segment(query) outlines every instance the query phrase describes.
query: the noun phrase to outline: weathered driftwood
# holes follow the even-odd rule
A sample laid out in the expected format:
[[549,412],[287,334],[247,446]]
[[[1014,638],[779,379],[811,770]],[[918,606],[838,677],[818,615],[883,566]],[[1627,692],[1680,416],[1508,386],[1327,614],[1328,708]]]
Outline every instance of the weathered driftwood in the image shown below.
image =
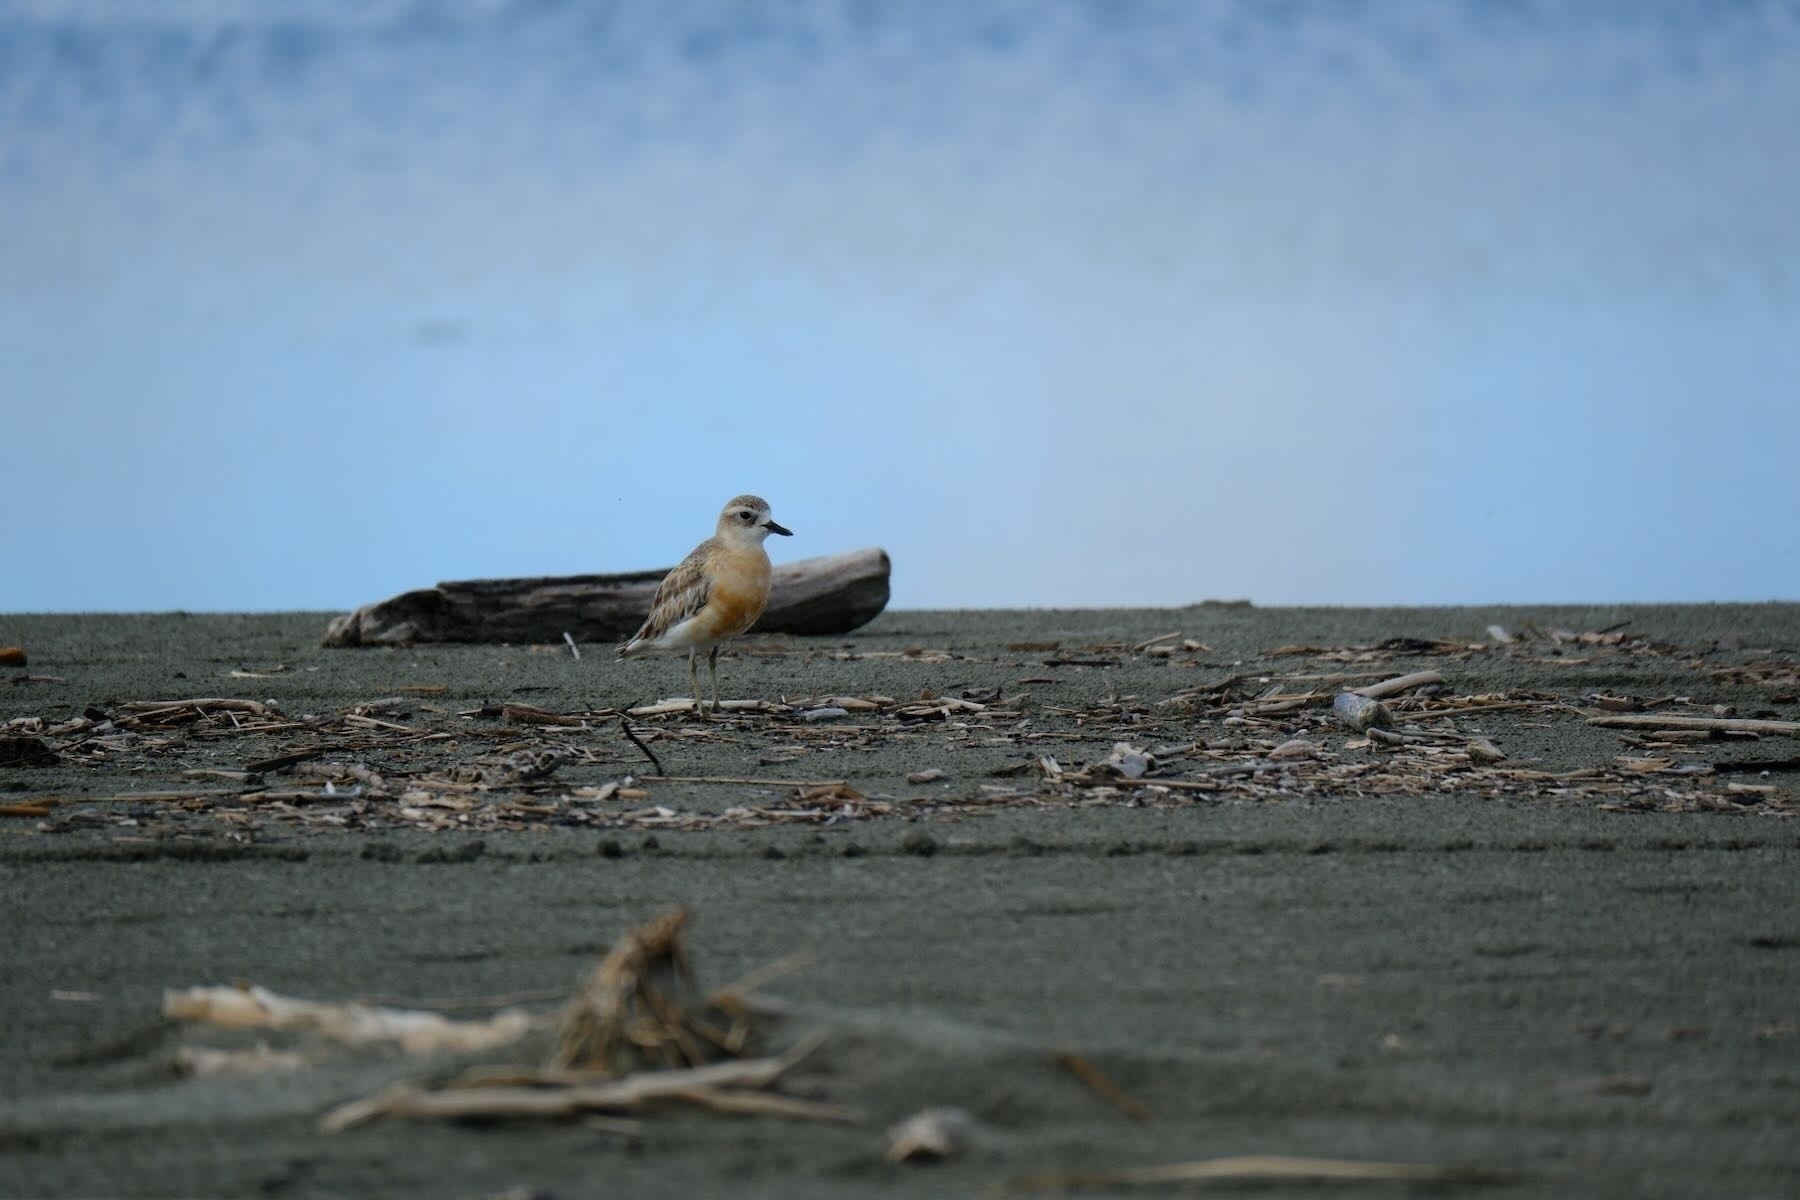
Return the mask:
[[[648,613],[655,590],[668,569],[617,574],[446,582],[364,606],[332,620],[324,637],[325,646],[379,645],[412,642],[557,642],[567,633],[584,642],[619,642],[636,630]],[[882,611],[889,598],[890,560],[883,549],[870,548],[838,555],[811,558],[774,567],[769,606],[754,631],[804,635],[841,634],[867,623]]]
[[1593,726],[1613,728],[1647,728],[1656,730],[1729,732],[1772,735],[1800,736],[1800,721],[1764,719],[1707,717],[1655,714],[1589,716],[1586,723]]

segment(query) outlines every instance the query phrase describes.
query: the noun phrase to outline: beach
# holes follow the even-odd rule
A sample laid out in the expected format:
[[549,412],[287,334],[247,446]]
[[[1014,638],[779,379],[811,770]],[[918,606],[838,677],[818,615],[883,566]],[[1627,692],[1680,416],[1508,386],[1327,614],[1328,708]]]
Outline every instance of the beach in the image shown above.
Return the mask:
[[[1278,609],[1208,604],[1157,610],[892,611],[847,636],[746,640],[720,660],[727,711],[709,722],[686,709],[686,666],[675,659],[616,661],[604,646],[431,645],[351,650],[320,647],[327,614],[0,617],[0,639],[30,656],[0,676],[0,722],[56,761],[0,769],[0,867],[8,900],[0,1192],[20,1196],[941,1196],[1170,1163],[1266,1154],[1441,1167],[1434,1194],[1776,1197],[1800,1188],[1800,926],[1796,703],[1800,605],[1457,609]],[[567,1120],[469,1123],[383,1119],[325,1134],[321,1114],[395,1083],[440,1081],[473,1063],[540,1061],[548,1034],[474,1055],[334,1044],[303,1032],[226,1029],[163,1017],[164,990],[247,982],[286,996],[485,1015],[507,1006],[547,1017],[621,934],[676,905],[688,910],[694,973],[715,988],[783,960],[758,1034],[772,1053],[817,1033],[826,1039],[778,1085],[785,1095],[854,1109],[850,1122],[654,1109],[628,1134]],[[889,1162],[885,1130],[915,1112],[947,1105],[967,1112],[967,1140],[941,1163]],[[1390,723],[1358,731],[1333,712],[1339,692],[1431,673],[1385,698]],[[1415,1194],[1425,1183],[1383,1178],[1335,1185],[1357,1195]],[[1098,1183],[1092,1195],[1178,1194],[1179,1187]]]

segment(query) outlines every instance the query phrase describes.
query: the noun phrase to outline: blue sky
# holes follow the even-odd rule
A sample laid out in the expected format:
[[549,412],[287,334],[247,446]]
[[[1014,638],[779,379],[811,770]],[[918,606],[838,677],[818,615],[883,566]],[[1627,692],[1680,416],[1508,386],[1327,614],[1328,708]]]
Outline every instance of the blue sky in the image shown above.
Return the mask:
[[0,5],[0,331],[9,524],[0,611],[337,609],[442,579],[638,569],[674,562],[736,492],[759,491],[796,533],[778,558],[882,545],[895,557],[894,603],[903,607],[1176,603],[1233,596],[1270,604],[1800,599],[1795,467],[1800,395],[1800,7],[1790,4],[1199,3],[349,4],[193,0]]

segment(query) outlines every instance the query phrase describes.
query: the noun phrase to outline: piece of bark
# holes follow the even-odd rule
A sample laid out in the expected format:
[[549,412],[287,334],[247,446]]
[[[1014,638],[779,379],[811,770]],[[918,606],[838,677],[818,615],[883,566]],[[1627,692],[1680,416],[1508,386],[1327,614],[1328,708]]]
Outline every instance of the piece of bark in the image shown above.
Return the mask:
[[[606,643],[622,641],[637,629],[648,614],[655,591],[667,569],[616,574],[445,582],[364,606],[332,620],[323,639],[325,646],[391,645],[412,642],[559,642],[568,633],[579,641]],[[804,635],[848,633],[881,613],[889,598],[890,559],[877,547],[808,559],[773,567],[770,601],[754,632]]]

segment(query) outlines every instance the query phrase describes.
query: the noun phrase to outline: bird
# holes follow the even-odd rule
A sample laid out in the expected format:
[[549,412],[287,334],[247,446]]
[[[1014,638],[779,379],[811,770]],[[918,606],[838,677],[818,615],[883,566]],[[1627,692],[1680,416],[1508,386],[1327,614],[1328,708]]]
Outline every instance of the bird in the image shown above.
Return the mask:
[[769,535],[792,536],[792,531],[773,521],[769,504],[763,498],[745,493],[728,501],[719,515],[714,535],[698,545],[662,580],[654,596],[650,614],[636,633],[616,649],[620,660],[646,652],[686,652],[695,705],[703,718],[707,713],[698,685],[696,659],[705,650],[712,683],[713,715],[719,711],[717,659],[721,644],[745,632],[762,616],[770,592],[771,564],[763,544]]

